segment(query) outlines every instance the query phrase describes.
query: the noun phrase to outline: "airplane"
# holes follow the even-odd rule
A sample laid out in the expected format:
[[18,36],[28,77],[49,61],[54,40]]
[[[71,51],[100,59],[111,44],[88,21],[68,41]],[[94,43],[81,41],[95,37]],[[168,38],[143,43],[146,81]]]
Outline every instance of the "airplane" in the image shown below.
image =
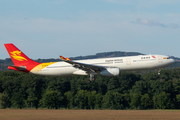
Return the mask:
[[40,75],[53,76],[59,76],[80,75],[89,75],[90,77],[87,83],[91,83],[90,82],[95,80],[95,74],[99,74],[103,76],[118,76],[120,73],[120,71],[128,71],[147,70],[158,69],[166,67],[172,65],[176,61],[168,56],[162,55],[146,55],[130,56],[122,57],[102,58],[95,59],[79,60],[75,60],[75,61],[68,58],[63,58],[65,57],[61,56],[60,57],[62,61],[58,62],[54,62],[42,63],[36,62],[29,58],[13,44],[11,43],[7,43],[9,44],[4,44],[14,64],[13,66],[8,66],[8,69],[18,71]]

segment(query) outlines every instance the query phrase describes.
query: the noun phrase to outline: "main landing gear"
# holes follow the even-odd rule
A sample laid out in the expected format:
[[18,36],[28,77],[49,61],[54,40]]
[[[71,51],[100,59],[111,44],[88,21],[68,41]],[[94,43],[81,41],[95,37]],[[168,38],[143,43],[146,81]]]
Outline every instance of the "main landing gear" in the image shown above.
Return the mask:
[[160,71],[162,70],[158,69],[158,75],[160,75]]
[[95,80],[95,73],[91,73],[90,76],[89,80],[87,82],[88,84],[92,83],[90,82]]

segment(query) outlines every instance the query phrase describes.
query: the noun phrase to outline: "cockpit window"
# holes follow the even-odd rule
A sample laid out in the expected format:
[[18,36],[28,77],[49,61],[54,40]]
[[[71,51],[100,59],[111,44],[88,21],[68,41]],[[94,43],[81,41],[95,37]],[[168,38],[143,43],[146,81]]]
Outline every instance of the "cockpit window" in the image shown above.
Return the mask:
[[167,57],[167,59],[170,59],[170,57]]

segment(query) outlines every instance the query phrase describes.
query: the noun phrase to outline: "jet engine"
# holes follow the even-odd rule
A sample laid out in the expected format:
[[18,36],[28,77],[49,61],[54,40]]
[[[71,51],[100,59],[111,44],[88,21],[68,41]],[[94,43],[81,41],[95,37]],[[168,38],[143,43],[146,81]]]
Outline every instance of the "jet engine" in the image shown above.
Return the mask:
[[107,68],[103,70],[99,73],[103,76],[118,76],[120,72],[120,69],[118,68]]

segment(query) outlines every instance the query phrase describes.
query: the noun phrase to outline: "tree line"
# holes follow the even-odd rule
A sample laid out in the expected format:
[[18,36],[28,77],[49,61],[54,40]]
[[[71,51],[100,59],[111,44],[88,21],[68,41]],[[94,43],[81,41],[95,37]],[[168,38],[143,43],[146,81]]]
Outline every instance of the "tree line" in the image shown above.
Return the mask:
[[14,71],[0,71],[0,108],[34,108],[39,109],[37,108],[59,109],[63,108],[70,109],[180,109],[180,68],[175,68],[173,69],[166,69],[162,70],[160,75],[157,74],[157,71],[150,71],[149,73],[121,72],[119,76],[115,77],[109,77],[97,76],[95,81],[88,84],[86,82],[90,76],[79,76],[57,77],[40,76],[36,75],[23,73]]

